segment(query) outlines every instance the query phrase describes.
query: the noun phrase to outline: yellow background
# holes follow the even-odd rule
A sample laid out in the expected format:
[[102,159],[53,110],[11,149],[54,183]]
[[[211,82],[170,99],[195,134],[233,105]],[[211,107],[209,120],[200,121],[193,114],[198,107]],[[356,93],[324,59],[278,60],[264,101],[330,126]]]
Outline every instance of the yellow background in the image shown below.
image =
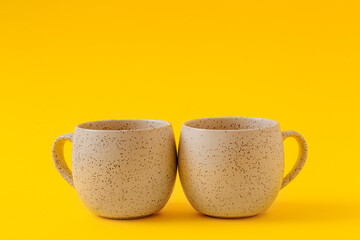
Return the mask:
[[[1,106],[0,239],[131,239],[135,238],[178,239],[268,238],[307,239],[311,238],[360,239],[360,152],[359,137],[360,33],[359,0],[328,1],[263,1],[89,1],[65,0],[61,1],[0,1],[0,56]],[[59,135],[73,131],[76,124],[92,120],[127,118],[150,118],[172,121],[177,140],[183,122],[190,119],[211,116],[254,116],[274,119],[280,122],[282,130],[296,130],[306,138],[309,148],[308,160],[301,174],[281,192],[275,202],[265,213],[253,218],[234,220],[225,220],[206,217],[195,212],[186,200],[178,180],[170,201],[160,213],[148,218],[129,221],[114,221],[96,217],[83,206],[74,190],[58,174],[51,160],[52,143]],[[296,158],[297,148],[295,140],[285,140],[286,170],[290,169]],[[70,162],[71,144],[66,144],[66,161]]]

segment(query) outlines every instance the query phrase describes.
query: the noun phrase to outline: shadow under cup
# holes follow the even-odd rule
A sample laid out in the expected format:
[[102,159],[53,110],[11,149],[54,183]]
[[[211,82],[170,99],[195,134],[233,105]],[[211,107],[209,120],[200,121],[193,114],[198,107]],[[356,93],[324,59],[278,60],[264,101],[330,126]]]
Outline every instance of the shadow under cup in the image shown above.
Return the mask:
[[[70,133],[61,136],[55,141],[53,151],[54,162],[61,175],[75,188],[84,204],[97,215],[109,218],[122,219],[140,218],[157,212],[163,208],[171,195],[174,186],[177,164],[176,149],[172,127],[169,122],[157,120],[134,119],[132,120],[116,120],[98,121],[83,123],[76,126],[74,134]],[[72,153],[72,173],[67,167],[63,158],[63,143],[66,139],[73,142]]]
[[[306,144],[301,135],[293,131],[281,132],[278,122],[267,119],[243,117],[220,117],[216,118],[207,118],[191,120],[183,123],[179,145],[179,174],[183,189],[190,203],[197,211],[210,216],[226,218],[235,218],[253,216],[262,212],[270,206],[275,199],[280,189],[293,179],[300,171],[305,161],[307,150]],[[284,160],[283,139],[289,136],[295,137],[299,141],[300,152],[297,164],[283,180],[284,168]]]

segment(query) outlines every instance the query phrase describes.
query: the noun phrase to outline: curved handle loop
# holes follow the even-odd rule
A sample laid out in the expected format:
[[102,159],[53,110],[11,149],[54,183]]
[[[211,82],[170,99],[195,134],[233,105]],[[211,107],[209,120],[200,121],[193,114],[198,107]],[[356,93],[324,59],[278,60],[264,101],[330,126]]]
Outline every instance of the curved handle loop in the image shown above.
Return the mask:
[[283,179],[282,185],[281,188],[283,188],[297,176],[303,167],[306,161],[307,157],[308,149],[307,144],[303,136],[298,133],[294,131],[284,131],[283,133],[282,131],[283,142],[286,138],[290,137],[294,137],[296,139],[299,146],[299,151],[298,158],[294,166],[290,171]]
[[73,187],[74,187],[73,179],[71,170],[70,170],[65,161],[64,156],[64,150],[63,152],[65,142],[68,141],[72,142],[73,134],[74,133],[69,133],[62,135],[56,139],[53,145],[52,152],[53,161],[58,171],[65,180]]

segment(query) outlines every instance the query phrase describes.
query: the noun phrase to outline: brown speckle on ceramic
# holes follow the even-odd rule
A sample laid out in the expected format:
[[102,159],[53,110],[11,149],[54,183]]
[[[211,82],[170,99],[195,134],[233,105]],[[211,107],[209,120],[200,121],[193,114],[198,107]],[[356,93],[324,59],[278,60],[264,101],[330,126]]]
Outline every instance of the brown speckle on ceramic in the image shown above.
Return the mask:
[[[93,212],[98,215],[109,218],[124,219],[137,218],[147,216],[157,212],[162,209],[168,200],[172,192],[176,176],[177,160],[175,143],[171,124],[165,121],[149,120],[111,120],[92,122],[81,124],[76,127],[73,139],[72,164],[72,177],[75,188],[84,204]],[[56,154],[62,153],[59,149]]]
[[300,135],[294,132],[284,132],[284,136],[295,136],[300,144],[300,153],[298,162],[292,171],[287,175],[283,182],[284,164],[283,137],[278,123],[272,120],[255,118],[233,117],[223,118],[210,118],[188,121],[183,125],[179,145],[179,169],[180,179],[185,193],[192,206],[198,211],[204,214],[217,217],[229,218],[246,217],[256,215],[268,208],[275,199],[280,189],[295,177],[301,169],[306,159],[306,143]]

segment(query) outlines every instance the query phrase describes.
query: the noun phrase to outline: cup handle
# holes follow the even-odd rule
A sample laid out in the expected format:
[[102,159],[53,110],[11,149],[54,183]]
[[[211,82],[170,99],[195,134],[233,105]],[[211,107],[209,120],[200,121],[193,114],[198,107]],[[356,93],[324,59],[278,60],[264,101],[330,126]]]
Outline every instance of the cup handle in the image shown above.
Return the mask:
[[65,161],[64,156],[64,145],[66,141],[68,141],[72,142],[73,134],[74,133],[69,133],[62,135],[56,139],[53,145],[52,152],[52,156],[54,164],[58,171],[65,180],[73,187],[74,187],[73,179],[71,170],[70,170]]
[[286,138],[290,137],[294,137],[296,140],[299,146],[299,151],[298,158],[294,166],[290,171],[283,179],[282,185],[281,188],[283,188],[297,176],[303,167],[305,163],[307,158],[308,150],[307,144],[305,140],[302,135],[301,136],[298,132],[292,131],[283,131],[282,134],[283,142]]

